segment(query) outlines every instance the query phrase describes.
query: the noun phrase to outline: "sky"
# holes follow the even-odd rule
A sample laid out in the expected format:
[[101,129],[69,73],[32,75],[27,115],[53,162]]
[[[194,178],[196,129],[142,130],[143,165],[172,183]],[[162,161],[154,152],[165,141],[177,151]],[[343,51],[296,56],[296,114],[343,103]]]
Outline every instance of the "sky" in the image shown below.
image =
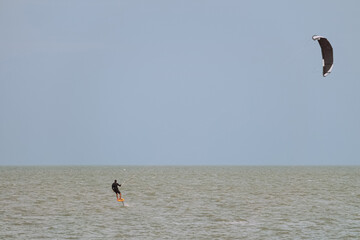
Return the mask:
[[[360,1],[312,0],[295,1],[281,0],[268,1],[208,0],[76,0],[49,1],[45,0],[0,0],[0,165],[360,165],[360,80],[359,76],[360,32]],[[326,78],[322,76],[321,50],[318,43],[311,38],[316,34],[326,37],[332,44],[334,51],[334,69]]]

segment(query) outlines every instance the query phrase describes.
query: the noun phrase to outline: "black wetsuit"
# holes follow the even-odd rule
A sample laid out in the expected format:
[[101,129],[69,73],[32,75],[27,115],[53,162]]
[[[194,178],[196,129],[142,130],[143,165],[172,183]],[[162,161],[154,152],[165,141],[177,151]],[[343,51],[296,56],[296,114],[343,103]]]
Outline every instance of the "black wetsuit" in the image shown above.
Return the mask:
[[115,182],[112,184],[112,190],[116,193],[120,193],[119,188],[118,190],[118,186],[122,187],[120,186],[122,185]]

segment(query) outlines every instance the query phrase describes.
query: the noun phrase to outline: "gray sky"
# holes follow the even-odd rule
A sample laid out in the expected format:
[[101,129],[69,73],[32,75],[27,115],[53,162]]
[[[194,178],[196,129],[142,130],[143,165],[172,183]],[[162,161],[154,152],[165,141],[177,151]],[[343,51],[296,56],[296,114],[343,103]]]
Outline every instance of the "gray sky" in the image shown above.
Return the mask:
[[[301,1],[175,0],[130,1],[70,0],[53,1],[41,0],[0,0],[0,165],[13,165],[114,164],[179,165],[186,164],[207,165],[222,164],[245,165],[358,165],[360,154],[360,85],[358,69],[360,49],[360,1],[305,0]],[[335,64],[332,72],[327,78],[322,77],[321,51],[318,43],[310,38],[315,34],[326,36],[333,45]]]

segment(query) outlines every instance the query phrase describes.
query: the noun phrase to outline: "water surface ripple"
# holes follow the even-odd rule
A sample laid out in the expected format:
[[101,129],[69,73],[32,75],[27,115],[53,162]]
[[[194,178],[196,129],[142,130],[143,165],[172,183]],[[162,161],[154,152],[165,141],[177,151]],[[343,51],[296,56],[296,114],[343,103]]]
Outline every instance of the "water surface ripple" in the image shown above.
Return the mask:
[[[137,167],[133,166],[119,167],[0,167],[0,239],[174,239],[359,239],[360,233],[360,167],[194,167]],[[116,200],[110,186],[114,179],[125,183],[121,190],[125,199],[125,206]]]

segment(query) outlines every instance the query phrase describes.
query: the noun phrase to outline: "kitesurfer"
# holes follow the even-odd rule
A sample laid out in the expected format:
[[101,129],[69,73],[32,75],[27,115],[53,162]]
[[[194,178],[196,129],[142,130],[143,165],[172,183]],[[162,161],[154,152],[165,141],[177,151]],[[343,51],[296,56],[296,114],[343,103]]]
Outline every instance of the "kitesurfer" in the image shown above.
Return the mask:
[[116,194],[117,200],[121,199],[121,193],[118,188],[118,186],[121,187],[121,184],[118,184],[116,179],[115,181],[114,179],[114,183],[112,185],[112,189]]

